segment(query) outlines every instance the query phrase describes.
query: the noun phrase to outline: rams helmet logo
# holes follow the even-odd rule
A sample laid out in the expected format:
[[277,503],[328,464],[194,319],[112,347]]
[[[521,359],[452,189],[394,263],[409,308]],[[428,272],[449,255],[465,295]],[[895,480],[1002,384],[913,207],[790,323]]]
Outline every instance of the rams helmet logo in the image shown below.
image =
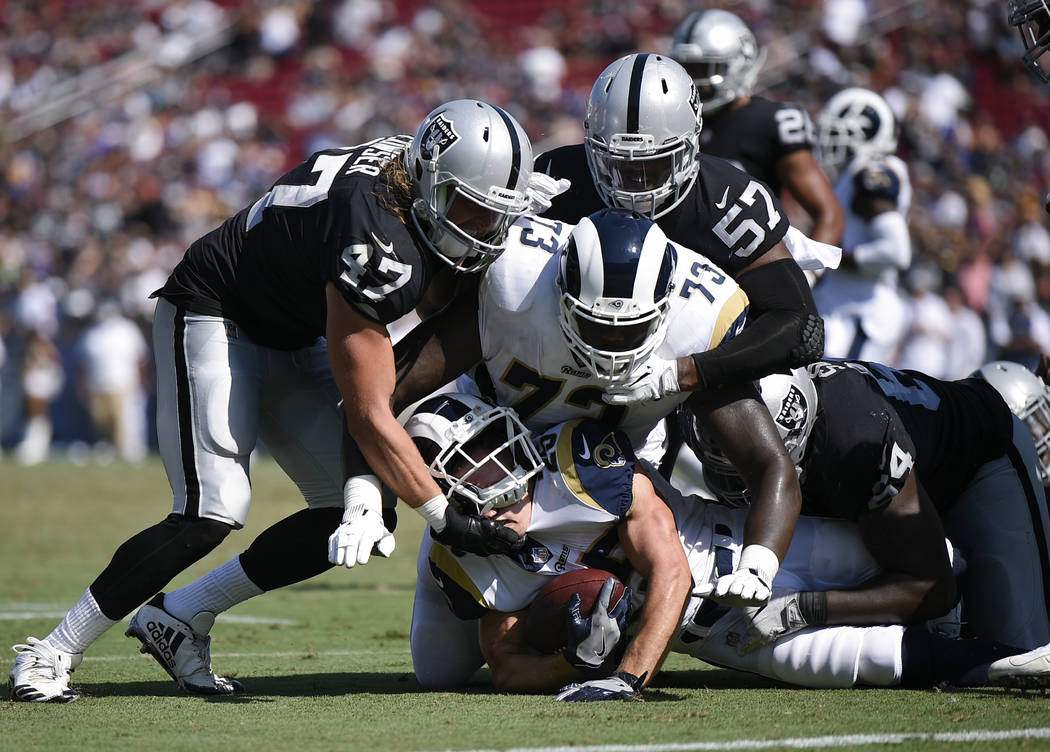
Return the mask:
[[618,444],[614,433],[610,431],[601,441],[598,445],[594,447],[593,454],[594,462],[599,468],[604,469],[625,466],[627,462],[625,454]]

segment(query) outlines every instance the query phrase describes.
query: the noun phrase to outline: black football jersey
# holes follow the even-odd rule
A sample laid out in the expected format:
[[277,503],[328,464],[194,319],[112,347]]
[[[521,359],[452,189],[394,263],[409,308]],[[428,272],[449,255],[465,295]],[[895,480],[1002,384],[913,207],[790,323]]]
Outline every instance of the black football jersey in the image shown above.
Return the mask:
[[[788,219],[778,199],[766,185],[722,159],[701,153],[699,175],[688,195],[671,211],[656,220],[669,239],[705,255],[733,277],[782,240],[789,226]],[[557,178],[567,178],[572,182],[569,190],[555,198],[543,217],[573,223],[605,206],[592,180],[583,144],[554,149],[538,156],[534,169]]]
[[819,410],[802,465],[804,513],[855,519],[866,511],[885,507],[900,490],[913,470],[939,512],[948,509],[970,482],[979,466],[1006,453],[1012,439],[1012,419],[1009,409],[994,388],[982,379],[942,381],[917,372],[895,370],[877,363],[857,361],[821,361],[808,366],[819,396]]
[[702,151],[729,161],[749,174],[765,182],[778,197],[783,187],[777,174],[777,164],[781,158],[801,149],[813,151],[816,141],[814,125],[807,112],[793,104],[774,101],[753,95],[746,104],[736,108],[726,107],[711,116],[705,116],[700,137]]
[[386,186],[379,173],[382,165],[410,144],[410,136],[394,136],[358,146],[319,151],[279,179],[265,195],[192,244],[163,287],[155,293],[193,312],[232,318],[256,343],[284,351],[308,346],[324,334],[326,319],[325,283],[332,281],[350,305],[372,320],[388,324],[414,308],[424,294],[438,262],[384,202]]

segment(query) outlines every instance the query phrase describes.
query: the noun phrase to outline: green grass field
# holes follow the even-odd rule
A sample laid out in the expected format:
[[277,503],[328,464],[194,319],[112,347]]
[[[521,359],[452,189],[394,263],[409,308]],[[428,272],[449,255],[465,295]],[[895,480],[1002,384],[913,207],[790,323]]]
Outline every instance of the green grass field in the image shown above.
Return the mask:
[[[645,702],[561,705],[544,696],[504,696],[491,690],[484,670],[469,690],[459,693],[421,692],[412,676],[409,637],[416,543],[422,528],[417,515],[403,510],[395,555],[358,569],[331,571],[313,581],[249,601],[219,619],[213,631],[213,659],[220,672],[242,678],[248,693],[231,698],[205,699],[183,695],[157,664],[137,652],[138,641],[123,637],[124,625],[116,625],[88,653],[73,682],[84,694],[69,705],[33,705],[0,701],[0,749],[145,750],[466,750],[581,746],[623,752],[668,750],[860,747],[866,749],[1050,749],[1050,696],[1010,694],[1000,689],[961,691],[850,690],[822,691],[788,689],[673,655]],[[63,462],[23,469],[6,460],[0,467],[0,646],[23,641],[26,635],[45,636],[105,564],[115,547],[132,533],[161,519],[170,509],[170,495],[160,462],[153,460],[142,466],[77,467]],[[174,582],[181,585],[240,552],[260,529],[301,506],[295,488],[273,463],[263,459],[253,471],[254,502],[247,529],[231,535],[219,549]],[[14,656],[5,653],[4,674]]]

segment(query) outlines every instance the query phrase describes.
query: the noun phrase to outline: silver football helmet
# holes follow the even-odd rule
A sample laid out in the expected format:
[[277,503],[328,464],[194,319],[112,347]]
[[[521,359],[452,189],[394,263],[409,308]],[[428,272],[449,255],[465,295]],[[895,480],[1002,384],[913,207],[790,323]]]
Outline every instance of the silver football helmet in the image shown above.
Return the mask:
[[[803,475],[801,466],[818,412],[819,400],[813,380],[805,368],[795,368],[788,374],[771,374],[757,382],[758,389],[801,480]],[[746,485],[732,464],[715,444],[700,429],[690,414],[684,425],[686,441],[701,460],[705,482],[718,499],[727,505],[737,507],[751,504],[751,495]]]
[[749,95],[765,59],[766,51],[759,46],[753,33],[739,17],[725,10],[712,9],[690,13],[676,29],[671,54],[685,69],[693,79],[706,112],[713,114],[734,100]]
[[661,228],[649,219],[623,209],[603,209],[582,219],[572,232],[561,254],[557,284],[560,290],[559,325],[572,353],[590,369],[598,381],[609,384],[622,383],[656,350],[665,337],[677,255]]
[[689,192],[698,174],[699,136],[702,124],[700,99],[689,74],[671,58],[657,54],[639,53],[620,57],[600,74],[590,93],[584,124],[587,160],[596,188],[607,206],[631,209],[654,219],[672,210]]
[[1043,82],[1050,82],[1050,2],[1046,0],[1008,0],[1008,22],[1019,30],[1025,50],[1022,60],[1026,67]]
[[841,90],[829,99],[817,118],[818,138],[823,166],[828,169],[840,169],[856,155],[875,156],[894,154],[897,147],[897,130],[895,117],[887,102],[877,92],[857,87]]
[[484,268],[503,252],[509,227],[530,208],[526,189],[533,165],[533,153],[530,141],[519,123],[501,108],[481,101],[465,99],[448,102],[433,110],[422,122],[404,155],[404,164],[413,183],[415,199],[411,211],[413,222],[426,245],[441,259],[458,271],[475,272]]
[[1044,486],[1050,486],[1050,389],[1041,378],[1020,364],[1007,361],[993,361],[982,366],[973,375],[984,379],[998,391],[1012,412],[1027,425],[1033,436],[1040,463],[1039,474]]
[[508,506],[524,499],[530,479],[542,471],[543,463],[527,429],[512,408],[491,405],[478,397],[463,392],[435,395],[418,405],[405,423],[405,430],[415,443],[430,471],[450,502],[472,513],[483,514],[491,509]]

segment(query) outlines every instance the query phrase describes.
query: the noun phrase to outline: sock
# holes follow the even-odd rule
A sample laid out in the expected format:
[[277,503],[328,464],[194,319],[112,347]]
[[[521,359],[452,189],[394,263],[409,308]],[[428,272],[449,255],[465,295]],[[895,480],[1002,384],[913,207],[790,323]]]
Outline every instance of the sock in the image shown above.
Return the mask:
[[187,623],[198,613],[205,611],[215,614],[219,614],[239,603],[264,592],[247,577],[241,565],[239,556],[209,572],[197,580],[165,595],[164,607],[170,614]]
[[82,653],[108,629],[117,622],[103,615],[89,587],[56,628],[44,640],[60,651],[72,653]]

